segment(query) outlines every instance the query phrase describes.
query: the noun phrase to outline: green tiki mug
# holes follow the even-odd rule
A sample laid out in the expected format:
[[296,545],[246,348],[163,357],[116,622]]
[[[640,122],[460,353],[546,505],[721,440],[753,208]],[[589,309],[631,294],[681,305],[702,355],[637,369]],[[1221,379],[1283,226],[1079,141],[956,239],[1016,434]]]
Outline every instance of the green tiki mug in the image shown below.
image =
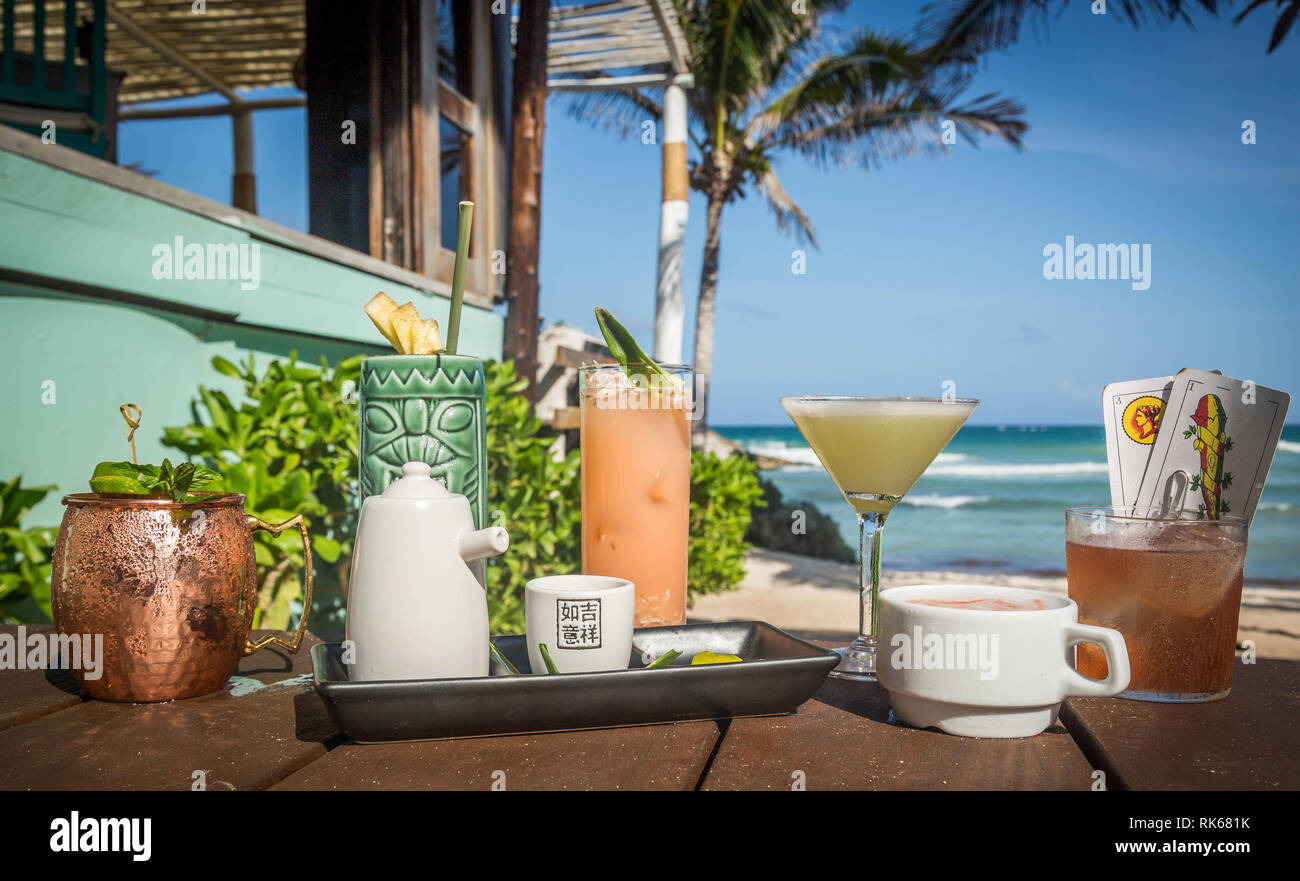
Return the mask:
[[485,378],[481,359],[463,355],[393,355],[364,358],[361,367],[360,402],[360,478],[363,497],[382,493],[390,483],[401,477],[402,465],[408,462],[425,462],[432,468],[432,476],[442,482],[450,492],[464,495],[470,502],[476,529],[488,527],[485,419]]

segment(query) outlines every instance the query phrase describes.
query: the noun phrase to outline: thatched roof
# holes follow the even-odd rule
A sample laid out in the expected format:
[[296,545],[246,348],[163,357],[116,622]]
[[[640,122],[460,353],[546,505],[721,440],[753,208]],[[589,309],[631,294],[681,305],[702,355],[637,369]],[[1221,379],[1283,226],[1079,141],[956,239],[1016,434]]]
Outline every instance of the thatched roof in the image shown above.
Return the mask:
[[[190,3],[173,0],[109,0],[107,32],[107,66],[127,74],[118,97],[121,105],[190,96],[215,91],[211,84],[132,36],[133,25],[182,55],[232,89],[243,89],[294,85],[294,69],[306,42],[304,0],[213,0],[206,4],[206,14],[193,14]],[[63,3],[59,0],[46,0],[46,54],[51,61],[63,57]],[[33,3],[15,3],[16,44],[20,52],[31,50]],[[78,8],[84,17],[90,5],[82,1]]]
[[[190,3],[176,0],[108,0],[107,67],[127,74],[119,93],[119,104],[128,105],[215,92],[214,81],[236,90],[301,84],[294,75],[305,45],[305,0],[211,0],[204,14],[193,14]],[[685,73],[685,42],[670,0],[606,0],[601,2],[552,6],[548,65],[552,78],[579,79],[605,72],[665,64],[675,73]],[[46,56],[52,60],[62,57],[63,33],[63,2],[46,0]],[[31,51],[33,2],[15,3],[16,38],[19,51]],[[192,64],[179,64],[176,53]],[[79,4],[83,15],[89,4]]]

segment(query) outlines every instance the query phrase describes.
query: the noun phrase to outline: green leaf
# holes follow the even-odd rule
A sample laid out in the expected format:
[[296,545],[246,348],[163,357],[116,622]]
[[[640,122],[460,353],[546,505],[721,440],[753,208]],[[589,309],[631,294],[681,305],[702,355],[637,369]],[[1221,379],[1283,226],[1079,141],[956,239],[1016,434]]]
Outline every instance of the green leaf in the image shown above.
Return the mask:
[[224,433],[229,433],[232,429],[231,415],[232,409],[225,397],[218,392],[214,393],[201,386],[199,392],[200,397],[206,407],[209,416],[215,429]]
[[290,627],[292,615],[292,605],[295,600],[301,599],[301,588],[296,578],[292,576],[286,576],[275,585],[276,589],[271,602],[261,617],[258,626],[269,629],[286,630]]
[[189,499],[187,495],[194,478],[195,468],[191,463],[186,462],[177,466],[172,476],[172,485],[169,493],[175,502],[183,503]]
[[118,476],[93,477],[89,482],[92,492],[103,495],[150,495],[154,493],[151,486],[142,483],[134,478]]
[[642,668],[648,670],[653,669],[657,669],[669,666],[674,660],[681,656],[682,652],[674,649],[667,652]]
[[25,488],[21,486],[22,477],[17,477],[9,481],[0,483],[0,526],[17,525],[22,516],[51,492],[56,491],[58,487],[51,485]]
[[495,659],[508,670],[511,674],[520,675],[520,672],[510,660],[499,650],[495,644],[489,641],[489,648],[491,657]]
[[46,558],[35,536],[15,527],[5,527],[0,533],[6,538],[6,543],[14,548],[29,561],[36,563],[43,563]]
[[320,556],[326,563],[335,563],[339,558],[341,551],[341,546],[339,542],[331,538],[324,536],[312,536],[312,547],[316,554]]
[[276,561],[276,557],[268,546],[260,541],[254,543],[254,552],[255,562],[258,567],[265,568],[269,568],[273,566]]
[[120,476],[135,479],[150,473],[147,467],[125,461],[112,462],[106,461],[97,464],[92,473],[92,477]]
[[244,372],[237,366],[231,362],[219,356],[214,356],[211,360],[212,367],[219,373],[228,376],[239,379],[244,379]]
[[646,376],[657,375],[677,388],[681,387],[680,381],[665,371],[639,347],[633,336],[604,308],[596,308],[595,313],[601,332],[611,353],[628,374]]
[[196,488],[218,482],[222,479],[220,474],[213,470],[197,464],[194,469],[191,487]]
[[552,660],[547,647],[545,643],[539,643],[538,648],[546,668],[548,674],[557,674],[560,672]]

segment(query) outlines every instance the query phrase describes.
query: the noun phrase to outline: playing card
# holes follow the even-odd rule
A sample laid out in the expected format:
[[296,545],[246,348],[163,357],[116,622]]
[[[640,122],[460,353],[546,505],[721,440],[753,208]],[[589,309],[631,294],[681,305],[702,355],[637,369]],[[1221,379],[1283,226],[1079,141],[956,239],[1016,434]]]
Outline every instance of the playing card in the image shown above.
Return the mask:
[[1156,440],[1161,418],[1172,386],[1173,376],[1112,383],[1104,388],[1102,397],[1112,505],[1118,506],[1134,504]]
[[1251,520],[1259,500],[1288,411],[1290,396],[1284,392],[1200,370],[1184,369],[1174,377],[1160,429],[1138,493],[1137,505],[1158,506],[1172,493],[1176,496],[1186,484],[1181,510],[1215,519],[1227,514]]

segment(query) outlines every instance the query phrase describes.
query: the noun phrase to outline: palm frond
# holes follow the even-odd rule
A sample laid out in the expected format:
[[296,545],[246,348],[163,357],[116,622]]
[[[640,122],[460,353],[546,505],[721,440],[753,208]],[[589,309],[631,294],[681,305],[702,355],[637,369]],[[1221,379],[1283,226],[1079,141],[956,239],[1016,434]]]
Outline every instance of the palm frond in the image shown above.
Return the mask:
[[[1051,12],[1062,13],[1071,0],[937,0],[922,9],[918,36],[936,58],[973,63],[982,54],[1007,47],[1017,40],[1022,25],[1029,19],[1045,25]],[[1116,10],[1119,17],[1136,26],[1150,19],[1159,22],[1183,22],[1191,25],[1190,9],[1198,7],[1214,16],[1232,0],[1109,0],[1108,9]]]
[[927,75],[923,59],[916,54],[906,40],[874,32],[864,32],[854,36],[842,52],[827,54],[818,58],[786,89],[755,115],[748,127],[751,138],[759,141],[776,136],[784,129],[807,128],[828,123],[844,115],[846,109],[873,102],[883,102],[892,93],[913,88]]
[[928,49],[918,51],[905,39],[865,31],[852,36],[841,51],[819,58],[793,85],[775,98],[750,124],[746,146],[752,152],[770,155],[780,149],[792,149],[820,166],[857,164],[866,167],[877,167],[885,161],[929,151],[943,150],[942,123],[950,120],[964,140],[974,144],[979,136],[998,136],[1019,149],[1027,129],[1021,104],[986,94],[962,106],[957,103],[972,81],[969,67],[944,63],[933,67],[934,57]]
[[[1272,33],[1267,51],[1270,55],[1285,39],[1300,13],[1300,0],[1253,0],[1234,20],[1234,24],[1239,24],[1250,13],[1269,2],[1274,2],[1280,11]],[[1283,8],[1284,3],[1289,4]]]
[[737,117],[785,75],[791,60],[816,37],[819,19],[828,12],[844,8],[847,0],[802,0],[798,4],[785,0],[714,0],[682,4],[683,29],[687,36],[691,58],[690,67],[703,102],[709,133],[715,138],[720,117]]
[[800,241],[806,241],[815,248],[819,248],[819,243],[811,221],[801,208],[785,190],[775,173],[768,164],[763,170],[757,172],[754,176],[755,187],[765,198],[775,217],[778,229],[783,234],[789,235],[793,232]]
[[[857,165],[865,168],[878,167],[887,161],[940,149],[941,145],[938,135],[940,120],[938,109],[914,96],[905,96],[884,104],[874,104],[858,108],[853,112],[831,122],[787,133],[777,141],[765,145],[765,150],[792,149],[820,167]],[[918,137],[925,126],[933,130],[933,135],[925,138]]]
[[662,107],[659,102],[637,89],[555,93],[564,95],[567,114],[572,118],[615,133],[624,138],[636,132],[647,119],[659,120],[662,116]]
[[856,165],[866,168],[878,167],[888,161],[920,154],[946,152],[941,138],[944,121],[952,121],[958,133],[969,143],[975,143],[978,135],[998,136],[1019,149],[1028,126],[1021,117],[1024,108],[1017,102],[987,94],[966,105],[954,107],[939,95],[923,91],[897,96],[889,101],[862,106],[834,121],[810,128],[789,131],[780,139],[764,146],[766,151],[789,148],[822,167]]
[[1028,124],[1023,120],[1024,106],[1015,100],[1002,98],[993,93],[980,96],[968,104],[947,109],[943,114],[943,119],[954,121],[957,132],[972,146],[978,146],[978,135],[1001,138],[1018,150],[1023,148],[1023,136],[1028,130]]

